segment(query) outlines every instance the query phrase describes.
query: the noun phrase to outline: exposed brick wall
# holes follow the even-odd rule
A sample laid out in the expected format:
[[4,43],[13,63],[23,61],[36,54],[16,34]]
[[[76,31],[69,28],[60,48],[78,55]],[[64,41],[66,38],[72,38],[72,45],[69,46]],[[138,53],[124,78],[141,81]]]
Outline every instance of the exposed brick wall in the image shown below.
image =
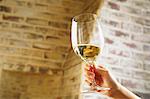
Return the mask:
[[[148,0],[107,0],[102,10],[101,14],[102,20],[101,18],[103,25],[102,25],[105,38],[105,46],[103,54],[101,58],[100,59],[100,63],[108,67],[110,70],[121,83],[129,89],[134,92],[141,93],[150,94],[150,89],[148,86],[150,79],[150,62],[149,64],[150,58],[150,21],[150,15],[149,13],[150,7],[148,6],[150,3]],[[144,98],[147,99],[149,98]]]
[[[81,84],[81,77],[82,73],[81,65],[81,61],[71,50],[69,53],[70,43],[70,29],[71,21],[71,17],[82,12],[91,12],[96,13],[98,8],[100,7],[98,1],[94,2],[85,0],[38,0],[0,0],[0,69],[0,99],[79,99],[79,92]],[[150,4],[149,0],[107,0],[101,14],[106,43],[105,45],[105,49],[99,63],[106,65],[120,82],[132,91],[140,93],[150,93],[150,81],[150,62],[149,64],[150,57],[150,52],[149,54],[150,46],[150,26],[150,22],[149,15],[150,17],[149,4]]]
[[[41,3],[40,0],[27,0],[29,1],[23,0],[1,0],[0,3],[1,12],[0,15],[0,34],[1,32],[0,39],[0,47],[1,47],[0,51],[0,55],[5,57],[6,62],[4,62],[8,65],[10,64],[14,65],[19,63],[18,62],[23,66],[23,64],[25,68],[27,65],[31,66],[42,67],[46,67],[56,69],[62,69],[61,65],[64,61],[68,47],[69,39],[70,23],[71,17],[75,14],[80,12],[81,5],[85,4],[82,0],[79,4],[79,2],[71,1],[60,1],[60,4],[55,1],[51,1],[43,0]],[[16,62],[14,61],[9,61],[10,63],[8,63],[7,59],[11,57],[13,58],[10,58],[17,61],[16,63],[12,63],[12,62]],[[72,4],[77,4],[77,6],[75,7],[71,7]],[[6,66],[11,69],[11,66]]]
[[[104,6],[101,12],[99,11],[102,24],[104,36],[105,36],[105,47],[102,55],[100,59],[98,60],[100,64],[101,64],[107,67],[113,74],[119,82],[130,90],[136,93],[142,97],[144,99],[148,99],[150,93],[150,89],[149,85],[150,81],[150,50],[150,16],[149,11],[150,9],[149,4],[150,4],[149,0],[106,0],[104,4]],[[93,12],[92,4],[91,6],[87,6],[86,11],[95,13],[96,12]],[[89,5],[90,5],[92,1],[88,1]],[[69,55],[68,60],[72,57],[70,56]],[[70,62],[74,62],[76,60],[74,60]]]
[[[64,74],[63,79],[63,83],[62,98],[65,99],[83,99],[83,95],[81,94],[81,90],[83,90],[83,87],[82,86],[84,82],[83,81],[83,64],[81,60],[74,52],[71,46],[71,41],[69,45],[70,47],[70,49],[65,61],[64,65],[63,63]],[[96,15],[101,8],[102,3],[103,5],[102,1],[104,0],[86,0],[85,5],[83,8],[82,12],[80,13],[96,13]]]
[[59,75],[55,75],[51,76],[44,74],[36,75],[38,74],[31,74],[21,73],[6,71],[2,71],[2,76],[0,84],[1,85],[0,92],[0,99],[58,99],[56,98],[60,95],[61,81],[61,76]]
[[68,55],[66,60],[63,66],[64,68],[63,84],[62,89],[63,89],[62,92],[62,97],[65,99],[78,99],[80,96],[80,91],[81,81],[82,73],[81,62],[80,58],[76,55],[75,54],[73,50],[71,48],[71,50]]
[[[64,64],[65,58],[68,53],[68,49],[70,48],[70,33],[71,17],[83,11],[82,7],[85,5],[85,0],[25,0],[0,0],[0,99],[60,99],[62,95],[63,73],[63,69],[62,65]],[[64,89],[64,94],[68,92],[68,91]],[[65,74],[68,72],[66,69]],[[75,99],[79,97],[75,96]],[[73,80],[75,79],[69,78]]]

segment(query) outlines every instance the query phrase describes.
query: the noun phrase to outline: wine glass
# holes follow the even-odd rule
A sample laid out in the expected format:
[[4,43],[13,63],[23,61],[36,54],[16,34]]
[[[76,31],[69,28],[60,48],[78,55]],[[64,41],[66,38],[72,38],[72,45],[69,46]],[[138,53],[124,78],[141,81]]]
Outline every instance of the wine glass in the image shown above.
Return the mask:
[[[95,14],[89,13],[85,13],[76,16],[72,19],[72,23],[71,36],[72,46],[74,51],[82,60],[86,62],[87,65],[93,66],[93,68],[95,68],[97,59],[101,54],[104,46],[104,39],[102,31],[100,24],[100,20],[98,20],[97,16]],[[93,88],[91,89],[102,90],[108,90],[111,88],[107,88],[97,85],[94,79],[91,86]],[[93,92],[95,91],[89,90],[86,91],[89,92]],[[94,72],[94,70],[91,71]]]

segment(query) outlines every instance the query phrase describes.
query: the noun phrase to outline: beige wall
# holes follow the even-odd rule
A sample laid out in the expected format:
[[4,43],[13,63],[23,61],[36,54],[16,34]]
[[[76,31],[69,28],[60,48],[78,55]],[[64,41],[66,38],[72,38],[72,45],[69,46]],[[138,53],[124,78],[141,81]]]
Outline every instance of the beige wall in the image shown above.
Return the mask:
[[79,64],[80,62],[79,58],[75,57],[73,51],[70,52],[70,34],[71,18],[75,15],[83,12],[88,9],[87,0],[27,0],[0,0],[0,72],[0,99],[79,99],[79,94],[81,78],[81,66],[76,64]]
[[61,79],[62,79],[60,75],[56,75],[50,76],[46,74],[28,74],[15,72],[7,71],[2,71],[1,79],[0,84],[0,99],[57,99],[60,95],[61,89],[60,91],[61,85]]
[[61,94],[63,80],[62,79],[63,73],[63,69],[62,65],[64,62],[67,54],[69,43],[70,20],[73,15],[80,12],[81,7],[84,3],[83,0],[79,2],[67,0],[57,1],[59,0],[0,0],[0,66],[1,70],[0,75],[0,99],[58,99]]
[[74,50],[71,50],[64,65],[64,71],[63,82],[63,86],[62,95],[64,98],[65,99],[78,99],[80,96],[81,78],[83,76],[81,76],[82,74],[81,61],[79,57],[77,57],[73,51]]

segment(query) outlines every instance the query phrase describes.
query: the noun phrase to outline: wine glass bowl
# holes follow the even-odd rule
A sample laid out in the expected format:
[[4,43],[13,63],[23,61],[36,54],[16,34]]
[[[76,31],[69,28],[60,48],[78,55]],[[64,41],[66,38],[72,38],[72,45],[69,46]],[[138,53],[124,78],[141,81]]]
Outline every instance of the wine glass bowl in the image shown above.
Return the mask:
[[[90,13],[85,13],[83,14],[82,14],[75,16],[72,20],[71,36],[72,46],[75,53],[84,61],[91,66],[96,66],[96,64],[95,64],[98,59],[99,55],[100,56],[104,46],[104,39],[101,26],[100,24],[100,20],[98,19],[97,15]],[[96,89],[106,90],[107,88],[102,87],[97,85],[95,81],[93,81],[92,86],[93,87]]]
[[83,60],[87,62],[92,61],[96,61],[96,57],[101,54],[104,44],[104,40],[103,35],[99,21],[96,15],[94,14],[88,13],[84,13],[86,14],[81,14],[74,17],[72,21],[72,34],[71,38],[72,42],[72,46],[76,54],[80,56]]

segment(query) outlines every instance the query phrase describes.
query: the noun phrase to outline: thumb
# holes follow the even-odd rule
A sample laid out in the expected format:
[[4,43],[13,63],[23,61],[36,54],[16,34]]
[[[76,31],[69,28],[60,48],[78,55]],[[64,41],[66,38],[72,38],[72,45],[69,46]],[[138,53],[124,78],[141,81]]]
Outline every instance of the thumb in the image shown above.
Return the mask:
[[106,76],[107,73],[108,75],[108,70],[102,66],[98,66],[96,70],[96,73],[97,71],[100,75],[105,76]]

